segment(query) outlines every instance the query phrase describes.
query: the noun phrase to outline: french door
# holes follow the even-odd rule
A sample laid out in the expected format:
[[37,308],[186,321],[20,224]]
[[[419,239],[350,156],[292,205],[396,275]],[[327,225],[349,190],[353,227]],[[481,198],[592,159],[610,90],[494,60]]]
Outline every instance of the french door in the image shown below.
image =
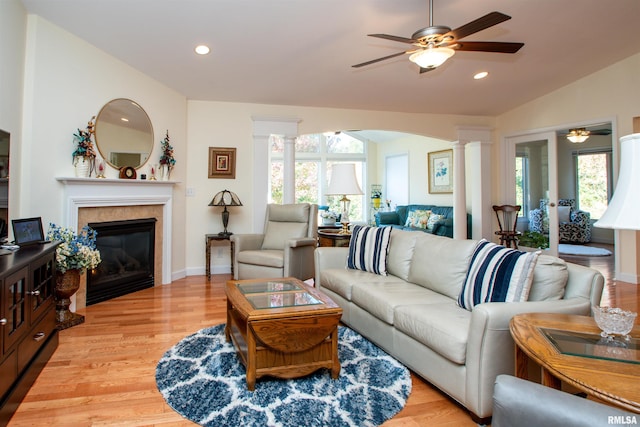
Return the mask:
[[518,227],[520,231],[525,231],[530,229],[529,217],[543,218],[543,234],[548,237],[549,243],[548,254],[557,256],[559,240],[559,230],[557,210],[558,187],[557,141],[555,131],[506,137],[506,158],[507,162],[504,204],[522,204],[521,215],[518,221]]

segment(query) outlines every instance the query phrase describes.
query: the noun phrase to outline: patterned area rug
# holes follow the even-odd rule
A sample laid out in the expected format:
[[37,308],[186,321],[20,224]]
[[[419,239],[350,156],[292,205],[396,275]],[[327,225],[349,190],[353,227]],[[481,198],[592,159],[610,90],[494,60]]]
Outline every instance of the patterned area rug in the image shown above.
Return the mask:
[[403,408],[411,391],[411,379],[408,369],[357,333],[347,327],[339,327],[339,355],[341,370],[339,378],[333,381],[329,371],[322,369],[304,378],[285,380],[266,377],[257,380],[254,393],[246,390],[244,366],[240,363],[232,344],[225,341],[224,324],[203,329],[187,337],[166,352],[157,365],[156,378],[158,389],[171,407],[185,418],[204,426],[377,426],[393,416]]

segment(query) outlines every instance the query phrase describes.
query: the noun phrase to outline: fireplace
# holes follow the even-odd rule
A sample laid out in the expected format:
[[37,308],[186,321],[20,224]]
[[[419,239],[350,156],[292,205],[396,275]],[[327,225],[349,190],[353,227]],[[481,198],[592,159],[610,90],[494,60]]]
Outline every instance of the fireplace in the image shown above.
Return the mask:
[[154,286],[155,231],[156,221],[155,217],[139,219],[89,223],[90,227],[97,231],[96,247],[100,252],[102,261],[96,269],[87,275],[86,306]]

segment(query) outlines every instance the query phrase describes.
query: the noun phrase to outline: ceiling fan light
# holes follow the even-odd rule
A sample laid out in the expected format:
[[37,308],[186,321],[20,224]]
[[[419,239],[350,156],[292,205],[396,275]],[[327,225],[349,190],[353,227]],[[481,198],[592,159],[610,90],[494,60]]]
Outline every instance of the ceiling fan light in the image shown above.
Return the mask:
[[408,58],[422,68],[435,68],[441,65],[452,56],[456,53],[453,49],[442,47],[436,48],[427,48],[414,53]]
[[567,135],[567,139],[573,143],[582,143],[586,141],[589,137],[590,136],[590,132],[586,131],[586,129],[571,129],[569,133]]

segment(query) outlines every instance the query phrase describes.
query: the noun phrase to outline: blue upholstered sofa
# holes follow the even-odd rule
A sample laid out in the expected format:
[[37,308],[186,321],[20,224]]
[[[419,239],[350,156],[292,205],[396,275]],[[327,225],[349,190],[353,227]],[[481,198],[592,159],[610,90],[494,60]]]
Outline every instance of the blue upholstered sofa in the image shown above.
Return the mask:
[[[375,222],[377,226],[383,226],[390,225],[395,228],[412,231],[421,231],[433,234],[453,238],[453,207],[415,204],[403,206],[397,206],[393,212],[377,212],[375,215]],[[443,216],[444,217],[434,222],[430,228],[423,228],[406,226],[408,217],[412,211],[418,210],[426,210],[430,211],[434,214]],[[471,215],[467,213],[467,237],[471,239]]]

